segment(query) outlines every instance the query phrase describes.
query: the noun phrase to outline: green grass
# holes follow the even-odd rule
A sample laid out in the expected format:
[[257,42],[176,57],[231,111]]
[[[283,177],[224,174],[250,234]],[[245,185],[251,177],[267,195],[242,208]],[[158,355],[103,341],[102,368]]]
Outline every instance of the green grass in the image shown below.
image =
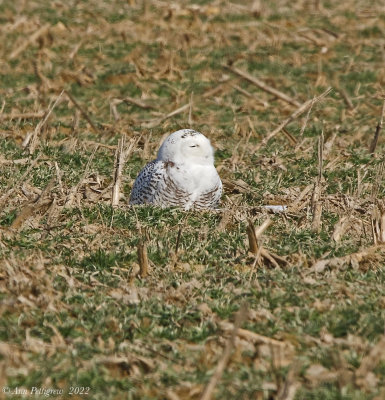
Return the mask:
[[[385,192],[382,173],[384,142],[381,134],[374,157],[367,152],[382,110],[383,60],[378,43],[385,29],[379,2],[372,5],[373,16],[365,17],[360,0],[351,0],[340,5],[323,0],[318,10],[311,3],[272,1],[253,13],[249,4],[203,1],[177,3],[99,1],[49,5],[37,0],[16,4],[7,0],[0,5],[0,38],[3,44],[0,78],[0,162],[0,383],[12,389],[38,387],[66,389],[62,398],[71,398],[69,387],[89,387],[89,399],[199,399],[221,358],[238,311],[245,302],[249,311],[241,325],[230,359],[213,392],[212,399],[276,399],[285,382],[298,385],[294,400],[379,400],[385,394],[385,365],[382,360],[370,364],[361,382],[355,375],[372,349],[383,338],[385,321],[384,256],[382,248],[373,248],[372,220],[379,220]],[[127,206],[133,181],[144,164],[154,158],[163,134],[188,126],[188,111],[169,117],[150,130],[142,124],[168,114],[189,102],[193,92],[193,127],[210,137],[216,149],[215,164],[225,182],[243,181],[246,189],[226,185],[220,210],[200,212]],[[302,135],[306,112],[285,127],[298,142],[294,147],[281,131],[264,146],[261,141],[296,109],[230,72],[222,65],[234,65],[302,103],[323,92],[329,85],[335,88],[326,99],[314,105]],[[7,115],[46,111],[63,89],[68,90],[99,129],[95,134],[82,113],[75,128],[76,107],[64,94],[39,136],[36,152],[31,156],[22,144],[27,133],[34,130],[40,119],[11,118]],[[124,195],[118,207],[111,207],[115,147],[122,135],[138,140],[125,165],[121,190]],[[258,260],[250,253],[247,233],[248,219],[258,227],[269,217],[272,223],[259,240],[268,253],[285,258],[276,269],[266,257]],[[325,136],[321,229],[313,229],[312,193],[318,174],[318,139],[322,132]],[[312,188],[288,214],[267,214],[261,204],[294,204],[308,185]],[[149,275],[144,278],[139,275],[138,244],[144,240],[149,258]],[[49,33],[28,44],[14,60],[9,56],[46,22],[50,24]],[[154,107],[148,110],[130,103],[117,104],[118,121],[111,111],[111,100],[130,96]],[[340,374],[345,380],[316,378],[308,373],[313,365],[322,365],[330,375]],[[332,260],[322,273],[311,270],[318,259]],[[255,333],[280,342],[282,347],[251,339]],[[267,107],[235,90],[235,84],[267,103]],[[349,110],[337,85],[347,93],[355,109]],[[20,180],[38,154],[40,159],[24,180]],[[337,226],[346,219],[347,224],[339,239]],[[36,207],[18,223],[31,205]],[[9,393],[7,399],[22,398]],[[13,188],[6,202],[1,200]]]

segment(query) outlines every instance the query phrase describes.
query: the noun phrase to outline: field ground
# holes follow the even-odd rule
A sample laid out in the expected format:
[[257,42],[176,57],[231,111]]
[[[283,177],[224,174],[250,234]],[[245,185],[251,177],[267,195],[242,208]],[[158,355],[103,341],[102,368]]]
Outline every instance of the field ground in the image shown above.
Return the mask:
[[[134,399],[380,400],[385,398],[385,240],[384,129],[372,154],[370,150],[385,96],[385,10],[383,1],[347,0],[343,2],[292,0],[230,2],[222,0],[185,2],[147,1],[84,1],[2,0],[0,6],[0,387],[10,387],[2,398],[21,398],[15,391],[34,387],[64,389],[61,398]],[[126,206],[131,187],[140,168],[154,157],[163,135],[190,126],[209,136],[216,149],[216,165],[226,187],[220,211],[200,212]],[[111,207],[118,143],[127,157],[122,176],[120,205]],[[262,205],[287,204],[286,213],[269,214]],[[88,395],[68,395],[69,387],[90,387]],[[283,129],[273,131],[309,100]],[[333,87],[321,100],[311,100]]]

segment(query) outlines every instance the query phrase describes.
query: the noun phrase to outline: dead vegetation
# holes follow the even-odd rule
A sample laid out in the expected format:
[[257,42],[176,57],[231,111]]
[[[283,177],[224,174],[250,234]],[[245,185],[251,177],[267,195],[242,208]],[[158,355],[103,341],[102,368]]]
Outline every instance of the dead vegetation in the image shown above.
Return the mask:
[[[93,398],[164,399],[381,399],[385,397],[384,292],[385,233],[384,176],[383,154],[385,9],[381,1],[349,0],[336,5],[325,1],[230,2],[221,0],[192,2],[138,1],[104,1],[51,3],[35,0],[0,3],[0,332],[0,386],[29,388],[35,386],[62,388],[88,386]],[[140,167],[153,158],[164,135],[182,127],[192,127],[208,135],[216,148],[216,165],[226,187],[221,209],[214,212],[190,212],[126,206],[130,189]],[[285,206],[285,212],[276,213],[266,206]]]

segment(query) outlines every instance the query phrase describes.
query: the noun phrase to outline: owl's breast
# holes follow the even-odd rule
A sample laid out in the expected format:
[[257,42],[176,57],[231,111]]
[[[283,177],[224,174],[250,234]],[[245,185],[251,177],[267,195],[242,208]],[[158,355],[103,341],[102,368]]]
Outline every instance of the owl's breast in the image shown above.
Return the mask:
[[193,165],[175,164],[168,167],[167,170],[168,174],[178,187],[190,193],[196,193],[205,192],[209,190],[214,186],[215,186],[219,178],[218,174],[214,166],[200,165]]

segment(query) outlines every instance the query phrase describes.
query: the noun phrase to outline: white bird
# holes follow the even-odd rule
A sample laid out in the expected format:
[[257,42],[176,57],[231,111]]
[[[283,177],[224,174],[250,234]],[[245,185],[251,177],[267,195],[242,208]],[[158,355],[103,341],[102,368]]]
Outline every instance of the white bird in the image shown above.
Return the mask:
[[152,204],[162,207],[177,206],[186,210],[193,209],[214,208],[218,205],[222,192],[222,183],[214,165],[214,151],[208,138],[201,133],[190,129],[183,129],[170,134],[164,141],[159,149],[156,160],[148,163],[140,172],[134,183],[129,204]]

